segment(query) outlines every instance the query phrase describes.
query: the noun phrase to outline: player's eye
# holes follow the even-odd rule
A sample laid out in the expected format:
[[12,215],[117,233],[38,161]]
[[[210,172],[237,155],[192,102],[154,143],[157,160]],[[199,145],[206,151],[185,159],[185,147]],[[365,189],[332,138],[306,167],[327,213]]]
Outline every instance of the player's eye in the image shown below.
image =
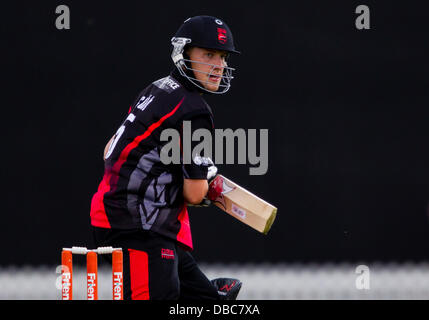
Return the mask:
[[211,52],[207,52],[206,54],[208,58],[213,58],[214,54]]

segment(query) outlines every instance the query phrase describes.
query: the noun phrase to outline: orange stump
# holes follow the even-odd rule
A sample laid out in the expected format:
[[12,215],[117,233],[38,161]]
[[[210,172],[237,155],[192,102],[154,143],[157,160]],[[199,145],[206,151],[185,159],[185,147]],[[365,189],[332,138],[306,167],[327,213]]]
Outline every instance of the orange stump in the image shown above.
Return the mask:
[[62,253],[62,259],[61,257],[62,263],[61,269],[62,289],[62,299],[65,300],[72,300],[73,294],[73,272],[72,267],[73,269],[72,258],[72,252],[68,250],[63,250]]
[[62,292],[62,300],[73,300],[73,280],[72,254],[86,255],[87,265],[87,300],[98,300],[98,254],[112,254],[112,286],[113,300],[123,300],[123,253],[121,248],[103,247],[99,247],[95,249],[89,250],[85,247],[78,247],[74,246],[70,248],[63,248],[61,257],[62,265],[61,270]]
[[98,300],[98,278],[97,253],[91,251],[87,253],[87,300]]
[[123,255],[122,250],[114,250],[112,253],[112,276],[113,300],[123,300]]

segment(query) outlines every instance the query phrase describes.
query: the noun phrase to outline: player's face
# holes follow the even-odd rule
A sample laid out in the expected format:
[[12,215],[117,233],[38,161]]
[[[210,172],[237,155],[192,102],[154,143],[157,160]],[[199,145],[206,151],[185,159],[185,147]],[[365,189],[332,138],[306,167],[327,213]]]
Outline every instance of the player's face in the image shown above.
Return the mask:
[[226,64],[227,52],[223,51],[208,49],[201,48],[197,47],[192,47],[188,52],[191,61],[192,60],[196,62],[191,62],[191,66],[194,71],[195,76],[204,87],[208,90],[213,91],[217,91],[219,87]]

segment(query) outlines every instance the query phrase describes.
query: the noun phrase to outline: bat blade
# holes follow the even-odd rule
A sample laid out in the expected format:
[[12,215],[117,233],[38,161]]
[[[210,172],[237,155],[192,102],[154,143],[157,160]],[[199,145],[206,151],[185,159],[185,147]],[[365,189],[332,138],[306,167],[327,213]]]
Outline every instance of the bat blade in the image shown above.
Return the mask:
[[[209,196],[212,200],[212,203],[233,217],[262,233],[267,234],[275,220],[277,212],[277,208],[269,203],[258,197],[225,177],[221,175],[217,175],[210,184],[209,189]],[[210,197],[210,193],[219,195],[214,199]]]

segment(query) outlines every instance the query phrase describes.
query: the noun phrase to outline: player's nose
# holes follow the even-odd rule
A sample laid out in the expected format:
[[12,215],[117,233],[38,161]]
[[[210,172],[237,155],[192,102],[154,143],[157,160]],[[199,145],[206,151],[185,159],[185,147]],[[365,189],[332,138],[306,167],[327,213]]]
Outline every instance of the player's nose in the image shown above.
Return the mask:
[[223,68],[225,66],[225,62],[224,58],[220,55],[215,55],[215,58],[214,65],[219,68]]

